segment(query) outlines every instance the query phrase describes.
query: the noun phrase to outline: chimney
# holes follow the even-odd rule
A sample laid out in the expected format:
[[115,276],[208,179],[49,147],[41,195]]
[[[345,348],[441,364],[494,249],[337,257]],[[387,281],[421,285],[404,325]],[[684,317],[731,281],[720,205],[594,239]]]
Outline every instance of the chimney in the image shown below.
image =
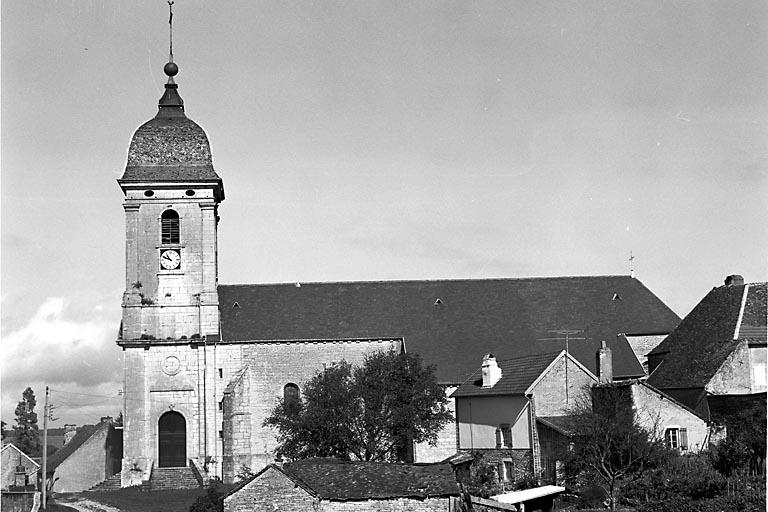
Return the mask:
[[744,284],[744,280],[743,276],[739,275],[730,275],[726,277],[724,282],[726,287],[727,286],[740,286]]
[[482,370],[481,368],[482,378],[482,387],[487,388],[493,387],[498,382],[502,376],[502,372],[498,365],[494,356],[489,353],[483,357]]
[[597,366],[599,383],[604,384],[611,383],[613,380],[612,355],[612,350],[607,345],[605,340],[601,340],[601,347],[597,354]]
[[101,417],[100,422],[102,423],[106,422],[110,422],[111,423],[113,419],[111,416],[103,416],[105,417]]
[[76,435],[77,431],[77,426],[74,424],[65,424],[64,427],[65,432],[64,439],[64,444],[66,444]]

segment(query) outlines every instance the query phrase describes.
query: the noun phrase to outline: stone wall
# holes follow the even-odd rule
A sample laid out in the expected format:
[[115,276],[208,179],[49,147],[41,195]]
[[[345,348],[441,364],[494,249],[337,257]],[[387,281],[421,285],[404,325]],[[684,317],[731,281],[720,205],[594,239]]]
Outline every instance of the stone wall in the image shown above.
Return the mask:
[[113,428],[107,425],[103,425],[97,431],[55,469],[52,488],[53,492],[62,493],[83,491],[92,487],[117,471],[111,457],[116,447],[113,445],[116,437],[109,435]]
[[[429,443],[418,443],[414,445],[414,462],[424,463],[431,462],[439,462],[444,460],[457,452],[458,442],[458,432],[456,420],[456,412],[455,399],[449,397],[449,403],[448,407],[455,419],[450,422],[439,432],[436,444],[431,446]],[[445,386],[446,395],[449,396],[457,389],[457,386]]]
[[11,486],[16,485],[15,478],[16,467],[19,465],[24,466],[27,480],[30,484],[37,485],[37,473],[40,467],[21,452],[13,445],[7,445],[2,449],[1,466],[2,478],[0,488],[6,490]]
[[589,387],[596,382],[581,366],[569,359],[562,356],[542,377],[533,390],[536,402],[536,416],[542,417],[568,415],[581,403],[589,400]]
[[513,463],[514,473],[513,477],[509,480],[511,482],[523,480],[530,478],[533,474],[533,464],[532,451],[529,449],[480,449],[471,451],[479,453],[482,457],[482,463],[496,468],[497,474],[501,477],[499,466],[505,461],[510,461]]
[[270,466],[259,476],[231,495],[224,499],[224,512],[250,512],[256,510],[278,510],[282,512],[314,512],[319,509],[313,507],[315,500],[307,491],[297,485],[280,471]]
[[344,360],[354,365],[361,365],[366,354],[381,350],[401,350],[401,340],[360,340],[252,343],[242,345],[242,363],[245,370],[231,386],[231,394],[224,402],[224,440],[223,455],[227,466],[222,478],[226,482],[232,482],[243,465],[249,466],[252,471],[258,471],[275,460],[276,432],[262,425],[280,398],[287,384],[295,384],[301,389],[306,382],[328,365]]

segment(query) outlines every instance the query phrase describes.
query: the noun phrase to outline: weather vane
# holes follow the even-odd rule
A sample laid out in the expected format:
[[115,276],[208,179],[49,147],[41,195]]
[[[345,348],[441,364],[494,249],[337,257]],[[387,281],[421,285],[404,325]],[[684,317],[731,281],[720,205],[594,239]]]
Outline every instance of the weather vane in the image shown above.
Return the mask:
[[175,1],[168,0],[169,10],[169,62],[173,62],[173,55],[172,34],[172,26],[173,14],[172,7]]

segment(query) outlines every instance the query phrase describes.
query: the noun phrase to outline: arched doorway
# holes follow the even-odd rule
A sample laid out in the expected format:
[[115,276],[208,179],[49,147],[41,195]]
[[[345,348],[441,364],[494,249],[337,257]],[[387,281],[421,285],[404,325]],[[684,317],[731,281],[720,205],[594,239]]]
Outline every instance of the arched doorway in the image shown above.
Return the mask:
[[186,466],[186,422],[184,418],[180,413],[171,411],[162,415],[159,420],[159,440],[158,463],[158,467],[181,467]]

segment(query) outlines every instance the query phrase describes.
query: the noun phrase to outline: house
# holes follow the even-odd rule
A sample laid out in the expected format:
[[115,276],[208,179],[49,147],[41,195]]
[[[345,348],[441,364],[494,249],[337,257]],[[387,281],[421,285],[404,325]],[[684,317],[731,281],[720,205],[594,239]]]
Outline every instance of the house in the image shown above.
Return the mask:
[[[588,391],[599,379],[570,353],[561,351],[497,361],[491,353],[484,357],[482,366],[452,394],[456,401],[457,447],[459,451],[481,452],[485,462],[497,465],[500,482],[511,483],[544,473],[544,479],[554,479],[554,460],[550,460],[553,455],[548,449],[562,433],[550,426],[562,423],[569,423],[568,416],[588,399]],[[545,432],[543,451],[539,434],[541,428],[553,430]]]
[[403,510],[426,512],[447,512],[456,510],[460,489],[449,464],[431,464],[427,465],[368,462],[349,462],[332,459],[317,458],[289,462],[281,465],[271,464],[230,492],[224,499],[224,512],[242,512],[254,510],[279,510],[285,512],[347,511],[384,512]]
[[38,472],[41,466],[13,444],[6,444],[0,451],[0,459],[2,471],[2,475],[0,483],[0,489],[7,491],[12,487],[25,487],[31,485],[36,490],[38,486]]
[[668,446],[681,451],[698,451],[708,446],[708,423],[691,409],[647,383],[644,378],[614,380],[612,350],[604,343],[596,356],[597,376],[566,351],[497,361],[491,354],[484,357],[482,366],[453,393],[456,400],[457,446],[458,451],[481,452],[484,460],[496,466],[500,481],[510,483],[532,477],[548,482],[557,480],[559,463],[564,451],[584,433],[578,416],[591,409],[593,401],[609,394],[612,400],[622,401],[632,413],[637,424],[659,439],[664,438]]
[[71,440],[49,458],[47,462],[47,478],[53,484],[48,484],[53,492],[61,493],[85,491],[109,477],[120,471],[120,463],[122,456],[122,429],[115,427],[110,417],[104,417],[98,424],[81,426]]
[[742,276],[732,275],[727,277],[723,286],[713,288],[681,322],[679,326],[660,344],[649,353],[649,383],[708,419],[717,419],[718,411],[713,409],[713,404],[727,404],[729,396],[739,396],[742,404],[744,400],[765,405],[765,397],[768,381],[766,374],[766,356],[768,303],[766,283],[744,283]]
[[632,410],[636,424],[648,432],[656,439],[663,439],[667,447],[683,453],[696,453],[708,447],[710,438],[709,423],[693,410],[649,384],[643,379],[631,379],[596,385],[592,390],[593,400],[598,400],[601,394],[613,401],[622,401]]

